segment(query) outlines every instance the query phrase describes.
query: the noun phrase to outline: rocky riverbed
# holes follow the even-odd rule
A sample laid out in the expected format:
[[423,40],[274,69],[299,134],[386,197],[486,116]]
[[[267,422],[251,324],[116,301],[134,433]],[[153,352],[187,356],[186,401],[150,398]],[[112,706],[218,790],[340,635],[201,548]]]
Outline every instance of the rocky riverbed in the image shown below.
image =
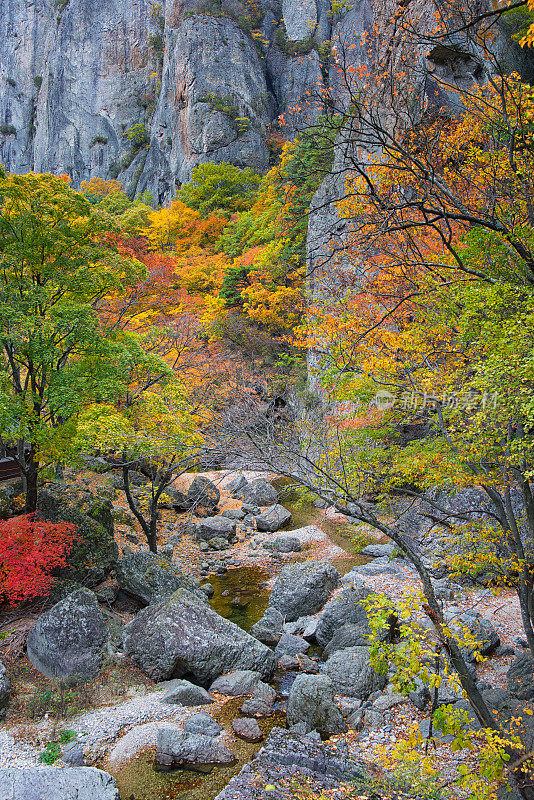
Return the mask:
[[[268,798],[290,796],[284,768],[290,765],[297,775],[309,768],[305,748],[322,748],[317,735],[337,744],[339,775],[306,773],[313,787],[333,788],[352,778],[353,758],[372,768],[379,748],[390,748],[416,723],[424,732],[429,698],[423,687],[408,698],[395,693],[386,676],[377,676],[368,664],[368,621],[361,601],[375,591],[394,597],[418,585],[417,575],[385,542],[368,543],[361,558],[351,551],[351,524],[331,511],[299,506],[294,497],[280,495],[262,475],[213,473],[186,478],[176,490],[183,506],[193,494],[205,504],[188,511],[163,510],[158,557],[145,549],[135,523],[126,516],[123,493],[106,478],[81,477],[79,493],[94,495],[100,482],[112,498],[118,556],[113,574],[90,589],[70,585],[53,608],[4,626],[3,652],[7,670],[0,682],[7,714],[0,735],[0,780],[13,781],[5,769],[34,768],[48,761],[64,779],[72,768],[99,767],[117,778],[121,799],[249,800],[251,785],[263,781]],[[511,715],[531,705],[530,689],[534,668],[517,637],[520,629],[517,602],[509,592],[496,598],[489,592],[455,586],[443,579],[436,582],[446,613],[483,638],[489,659],[477,669],[477,679],[499,714]],[[468,752],[452,753],[446,737],[437,743],[444,781],[453,780],[458,765],[472,757]],[[462,697],[443,690],[439,700],[467,708]],[[274,730],[289,725],[296,739]]]

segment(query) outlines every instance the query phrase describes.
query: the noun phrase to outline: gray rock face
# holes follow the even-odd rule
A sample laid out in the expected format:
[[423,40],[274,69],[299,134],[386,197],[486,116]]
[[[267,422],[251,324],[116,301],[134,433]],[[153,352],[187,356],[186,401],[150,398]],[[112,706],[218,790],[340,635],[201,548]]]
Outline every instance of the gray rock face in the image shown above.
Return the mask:
[[4,716],[9,702],[11,689],[10,682],[4,665],[0,660],[0,719]]
[[256,518],[256,524],[258,531],[271,532],[277,531],[291,520],[291,513],[280,504],[275,504],[269,507]]
[[236,736],[249,742],[258,742],[262,740],[263,735],[259,726],[255,719],[248,718],[240,718],[232,720],[232,729]]
[[[465,626],[474,637],[479,645],[479,652],[485,656],[490,655],[500,644],[500,639],[497,633],[489,621],[476,612],[467,612],[459,616],[458,620],[461,626]],[[465,653],[474,660],[474,653],[470,650]]]
[[220,515],[203,519],[197,527],[196,535],[197,541],[204,541],[208,542],[213,539],[223,539],[226,545],[236,538],[236,521]]
[[78,800],[120,800],[116,782],[112,776],[101,770],[91,767],[83,767],[59,769],[53,766],[44,766],[40,767],[10,768],[0,768],[0,800],[66,800],[70,800],[74,797]]
[[247,481],[243,475],[238,475],[230,481],[227,485],[228,492],[232,495],[234,495],[240,491],[243,487],[247,485]]
[[238,696],[251,694],[259,682],[261,677],[258,671],[250,670],[235,670],[235,671],[222,675],[214,681],[210,687],[210,691],[215,691],[228,696]]
[[367,598],[371,593],[360,579],[359,583],[344,589],[340,596],[332,599],[326,605],[320,615],[315,635],[317,642],[324,647],[328,644],[335,633],[345,624],[357,625],[362,627],[362,631],[370,633],[366,611],[361,601]]
[[335,704],[333,682],[325,675],[298,675],[294,682],[288,699],[287,716],[288,726],[304,724],[306,733],[312,730],[316,730],[325,736],[347,732],[347,726],[339,709]]
[[346,624],[337,629],[328,643],[325,648],[325,654],[330,655],[338,650],[356,646],[368,646],[369,640],[366,636],[371,632],[367,623],[362,624]]
[[335,742],[322,743],[318,736],[304,736],[278,728],[273,728],[263,747],[251,763],[246,765],[238,775],[232,778],[230,782],[214,800],[250,800],[257,791],[257,786],[275,785],[281,798],[288,795],[284,783],[289,774],[296,785],[306,785],[315,797],[327,792],[336,795],[341,783],[363,781],[365,777],[364,765],[350,758],[346,742],[342,739]]
[[167,559],[147,551],[139,551],[118,560],[116,567],[116,575],[121,589],[142,603],[147,605],[162,602],[179,589],[186,589],[207,602],[206,595],[200,590],[200,582],[195,577],[185,575]]
[[207,606],[205,602],[185,590],[179,590],[166,602],[143,609],[125,629],[123,646],[140,668],[156,680],[177,677],[191,676],[202,685],[209,685],[219,676],[234,669],[250,669],[258,671],[263,678],[269,677],[274,668],[274,656],[268,648],[233,623],[223,618]]
[[324,667],[325,674],[331,679],[335,694],[366,700],[373,692],[382,690],[386,684],[386,678],[376,673],[369,664],[369,656],[370,652],[368,647],[352,647],[334,652],[328,659]]
[[161,683],[159,688],[165,689],[166,693],[161,701],[168,704],[179,704],[185,706],[198,706],[213,703],[213,699],[209,693],[202,687],[197,686],[188,681],[180,679],[175,679]]
[[215,765],[231,764],[235,762],[235,758],[232,752],[211,736],[191,733],[181,733],[171,728],[163,728],[158,730],[157,749],[155,760],[156,766],[160,769],[169,769],[173,767],[196,769],[200,771],[207,771]]
[[238,496],[247,503],[259,506],[269,506],[278,502],[278,493],[274,487],[264,478],[258,478],[245,485],[238,493]]
[[384,544],[372,544],[368,545],[361,551],[363,555],[366,555],[374,558],[385,557],[391,557],[395,550],[395,545],[392,543],[388,543]]
[[507,674],[507,683],[509,691],[518,698],[524,700],[530,700],[534,698],[534,659],[526,653],[519,656],[512,664]]
[[192,504],[203,506],[210,508],[215,508],[220,500],[220,492],[217,486],[210,480],[203,476],[196,476],[193,480],[187,492],[187,499]]
[[189,733],[200,734],[205,736],[216,737],[221,733],[223,729],[211,716],[204,712],[200,712],[189,717],[185,722],[183,728],[185,732]]
[[288,621],[294,621],[300,617],[316,613],[323,607],[333,590],[339,586],[341,579],[340,575],[330,564],[323,562],[308,561],[302,564],[289,565],[284,568],[275,583],[269,601],[269,606],[276,608],[283,614]]
[[37,670],[51,679],[94,679],[100,670],[104,657],[108,640],[108,630],[94,593],[87,589],[80,589],[59,602],[41,616],[30,632],[27,644],[28,658]]
[[282,7],[284,22],[288,38],[293,41],[296,41],[308,39],[314,32],[317,21],[317,8],[315,0],[283,0]]
[[262,642],[269,645],[276,644],[279,640],[282,634],[282,627],[284,623],[284,618],[279,609],[268,607],[265,612],[262,618],[250,628],[250,634]]
[[299,552],[303,549],[300,540],[295,536],[286,535],[288,536],[281,535],[271,540],[264,542],[262,546],[266,549],[280,553]]

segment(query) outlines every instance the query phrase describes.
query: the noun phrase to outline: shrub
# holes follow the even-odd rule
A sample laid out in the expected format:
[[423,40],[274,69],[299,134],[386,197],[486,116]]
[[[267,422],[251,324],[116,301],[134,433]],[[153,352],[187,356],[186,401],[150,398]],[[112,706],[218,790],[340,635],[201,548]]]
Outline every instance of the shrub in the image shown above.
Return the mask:
[[16,128],[11,124],[1,124],[0,127],[0,133],[3,135],[7,136],[12,135],[16,135]]
[[70,552],[77,537],[75,525],[62,522],[55,523],[36,520],[32,514],[15,517],[0,523],[0,594],[13,604],[38,597],[46,596],[50,592],[54,579],[52,575],[53,570],[67,565],[67,556]]

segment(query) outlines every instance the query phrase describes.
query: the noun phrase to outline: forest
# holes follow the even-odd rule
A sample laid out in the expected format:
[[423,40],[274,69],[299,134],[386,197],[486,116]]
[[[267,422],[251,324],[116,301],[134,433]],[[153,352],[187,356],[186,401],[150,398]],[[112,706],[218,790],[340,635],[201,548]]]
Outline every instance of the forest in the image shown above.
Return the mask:
[[[123,167],[79,180],[69,171],[0,170],[0,798],[18,800],[111,800],[331,800],[534,800],[534,0],[488,4],[398,3],[359,35],[290,39],[291,31],[311,9],[286,10],[271,44],[263,4],[246,4],[239,19],[221,3],[196,9],[179,24],[232,24],[266,60],[272,48],[299,63],[313,53],[323,78],[262,132],[269,155],[264,169],[220,157],[201,157],[163,201],[127,172],[141,154],[149,164],[152,133],[147,120],[122,129]],[[195,105],[230,122],[236,142],[257,127],[233,97],[210,93]],[[152,3],[151,22],[157,26],[161,89],[168,11]],[[354,12],[346,3],[328,3],[332,31]],[[6,123],[0,130],[4,139],[19,135]]]

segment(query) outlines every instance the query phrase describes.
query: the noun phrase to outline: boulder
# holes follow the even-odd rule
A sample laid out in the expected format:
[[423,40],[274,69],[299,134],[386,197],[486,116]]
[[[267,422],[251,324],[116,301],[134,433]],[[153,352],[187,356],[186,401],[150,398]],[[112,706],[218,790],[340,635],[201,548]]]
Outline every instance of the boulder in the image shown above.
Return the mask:
[[264,478],[258,478],[243,486],[235,495],[247,503],[257,506],[269,506],[278,502],[278,493],[274,487]]
[[27,654],[30,661],[35,668],[50,679],[63,680],[69,679],[82,681],[94,679],[99,672],[106,652],[108,641],[108,630],[94,593],[87,589],[83,588],[74,592],[56,604],[49,610],[40,616],[37,622],[30,632],[27,644]]
[[258,671],[262,677],[269,678],[274,668],[274,655],[267,647],[233,623],[223,618],[209,607],[204,600],[185,590],[179,590],[165,602],[143,609],[125,628],[123,643],[125,650],[145,673],[158,680],[174,677],[191,676],[202,685],[209,685],[222,674],[237,669],[249,669]]
[[229,482],[226,487],[229,493],[233,496],[237,494],[247,485],[247,481],[243,475],[238,475]]
[[275,649],[275,657],[277,660],[286,655],[295,656],[305,652],[309,649],[310,645],[306,640],[299,636],[287,633],[284,633],[281,637]]
[[165,493],[170,498],[172,507],[175,511],[180,512],[188,511],[192,507],[193,503],[187,495],[183,492],[171,485],[165,489]]
[[63,747],[61,755],[61,760],[66,764],[72,767],[84,765],[85,757],[83,746],[78,741],[73,741]]
[[256,526],[258,531],[267,532],[276,532],[291,520],[291,513],[280,504],[275,504],[270,506],[258,516],[256,518]]
[[369,556],[374,558],[387,557],[392,557],[395,550],[395,545],[392,543],[386,543],[384,544],[369,544],[361,551],[363,555]]
[[526,653],[517,657],[511,666],[507,673],[507,685],[510,692],[518,698],[522,700],[532,700],[534,697],[534,658]]
[[335,588],[340,585],[341,576],[328,562],[307,561],[303,563],[285,566],[275,583],[269,599],[269,607],[277,608],[285,617],[289,621],[293,621],[302,616],[314,614],[322,608]]
[[163,682],[159,684],[159,689],[165,689],[166,693],[161,701],[168,704],[179,704],[183,706],[197,706],[214,703],[213,699],[209,693],[203,688],[182,679],[174,679],[172,680]]
[[242,509],[229,509],[222,511],[221,516],[222,516],[232,520],[240,521],[244,519],[246,515]]
[[237,737],[249,742],[258,742],[262,740],[263,735],[259,726],[255,719],[249,718],[240,718],[232,720],[232,730]]
[[10,698],[10,693],[11,689],[10,682],[4,665],[0,660],[0,720],[5,714]]
[[235,763],[236,759],[231,751],[211,736],[184,732],[179,732],[173,728],[162,728],[158,730],[157,749],[155,760],[156,767],[163,771],[174,767],[204,772],[210,771],[216,765],[222,766]]
[[293,684],[289,696],[287,710],[287,722],[290,727],[301,723],[305,726],[305,733],[315,730],[327,737],[334,734],[339,734],[347,732],[347,726],[339,709],[334,702],[334,690],[332,681],[325,675],[298,675]]
[[245,716],[257,717],[270,716],[273,710],[273,706],[276,698],[276,693],[274,689],[266,683],[259,681],[252,693],[251,697],[246,700],[241,707],[241,711]]
[[38,766],[40,767],[0,768],[0,800],[73,800],[120,800],[116,782],[114,778],[106,772],[92,767],[76,767],[59,769],[54,766]]
[[258,671],[250,670],[236,670],[226,674],[222,675],[215,680],[210,687],[210,692],[217,692],[229,696],[238,696],[251,694],[259,682],[261,677]]
[[105,579],[114,567],[118,557],[118,548],[114,536],[114,525],[111,501],[92,498],[80,501],[76,497],[70,498],[68,485],[61,483],[54,483],[39,491],[37,506],[38,518],[55,522],[68,522],[75,525],[79,534],[79,538],[67,557],[67,566],[59,570],[59,578],[64,581],[70,581],[90,587],[94,587]]
[[[500,639],[497,633],[492,626],[490,621],[482,617],[480,613],[471,611],[461,614],[458,618],[461,631],[461,626],[465,626],[476,640],[479,646],[479,651],[482,655],[487,656],[494,652],[500,644]],[[474,651],[469,648],[463,648],[464,654],[471,660],[475,661]]]
[[207,602],[206,594],[201,589],[199,580],[193,576],[185,575],[166,558],[148,551],[139,551],[130,555],[125,556],[118,561],[115,569],[118,582],[121,589],[140,603],[146,605],[162,602],[179,589],[186,589]]
[[330,655],[336,651],[356,646],[368,646],[369,640],[367,637],[370,632],[368,624],[344,624],[335,632],[325,648],[325,654]]
[[202,542],[208,542],[213,539],[221,539],[226,546],[236,538],[236,521],[221,515],[205,518],[198,525],[196,531],[196,540]]
[[220,498],[220,492],[215,484],[204,476],[198,475],[193,480],[187,492],[187,499],[191,505],[197,506],[201,506],[209,508],[214,508],[218,505]]
[[350,697],[365,700],[375,691],[380,691],[386,686],[386,678],[382,675],[377,674],[369,664],[370,651],[368,647],[351,647],[334,652],[328,659],[324,667],[324,673],[331,679],[335,693]]
[[262,618],[250,628],[250,634],[262,642],[269,645],[276,644],[279,640],[282,634],[282,629],[284,622],[284,617],[278,609],[268,607],[265,612]]
[[370,633],[366,611],[362,603],[371,593],[361,580],[344,589],[340,595],[334,598],[327,603],[319,616],[315,637],[318,643],[323,647],[327,645],[338,630],[346,624],[354,624],[362,627],[366,632]]
[[194,714],[186,720],[183,726],[184,732],[209,736],[213,738],[217,737],[222,732],[223,728],[208,714],[204,712],[201,712]]

